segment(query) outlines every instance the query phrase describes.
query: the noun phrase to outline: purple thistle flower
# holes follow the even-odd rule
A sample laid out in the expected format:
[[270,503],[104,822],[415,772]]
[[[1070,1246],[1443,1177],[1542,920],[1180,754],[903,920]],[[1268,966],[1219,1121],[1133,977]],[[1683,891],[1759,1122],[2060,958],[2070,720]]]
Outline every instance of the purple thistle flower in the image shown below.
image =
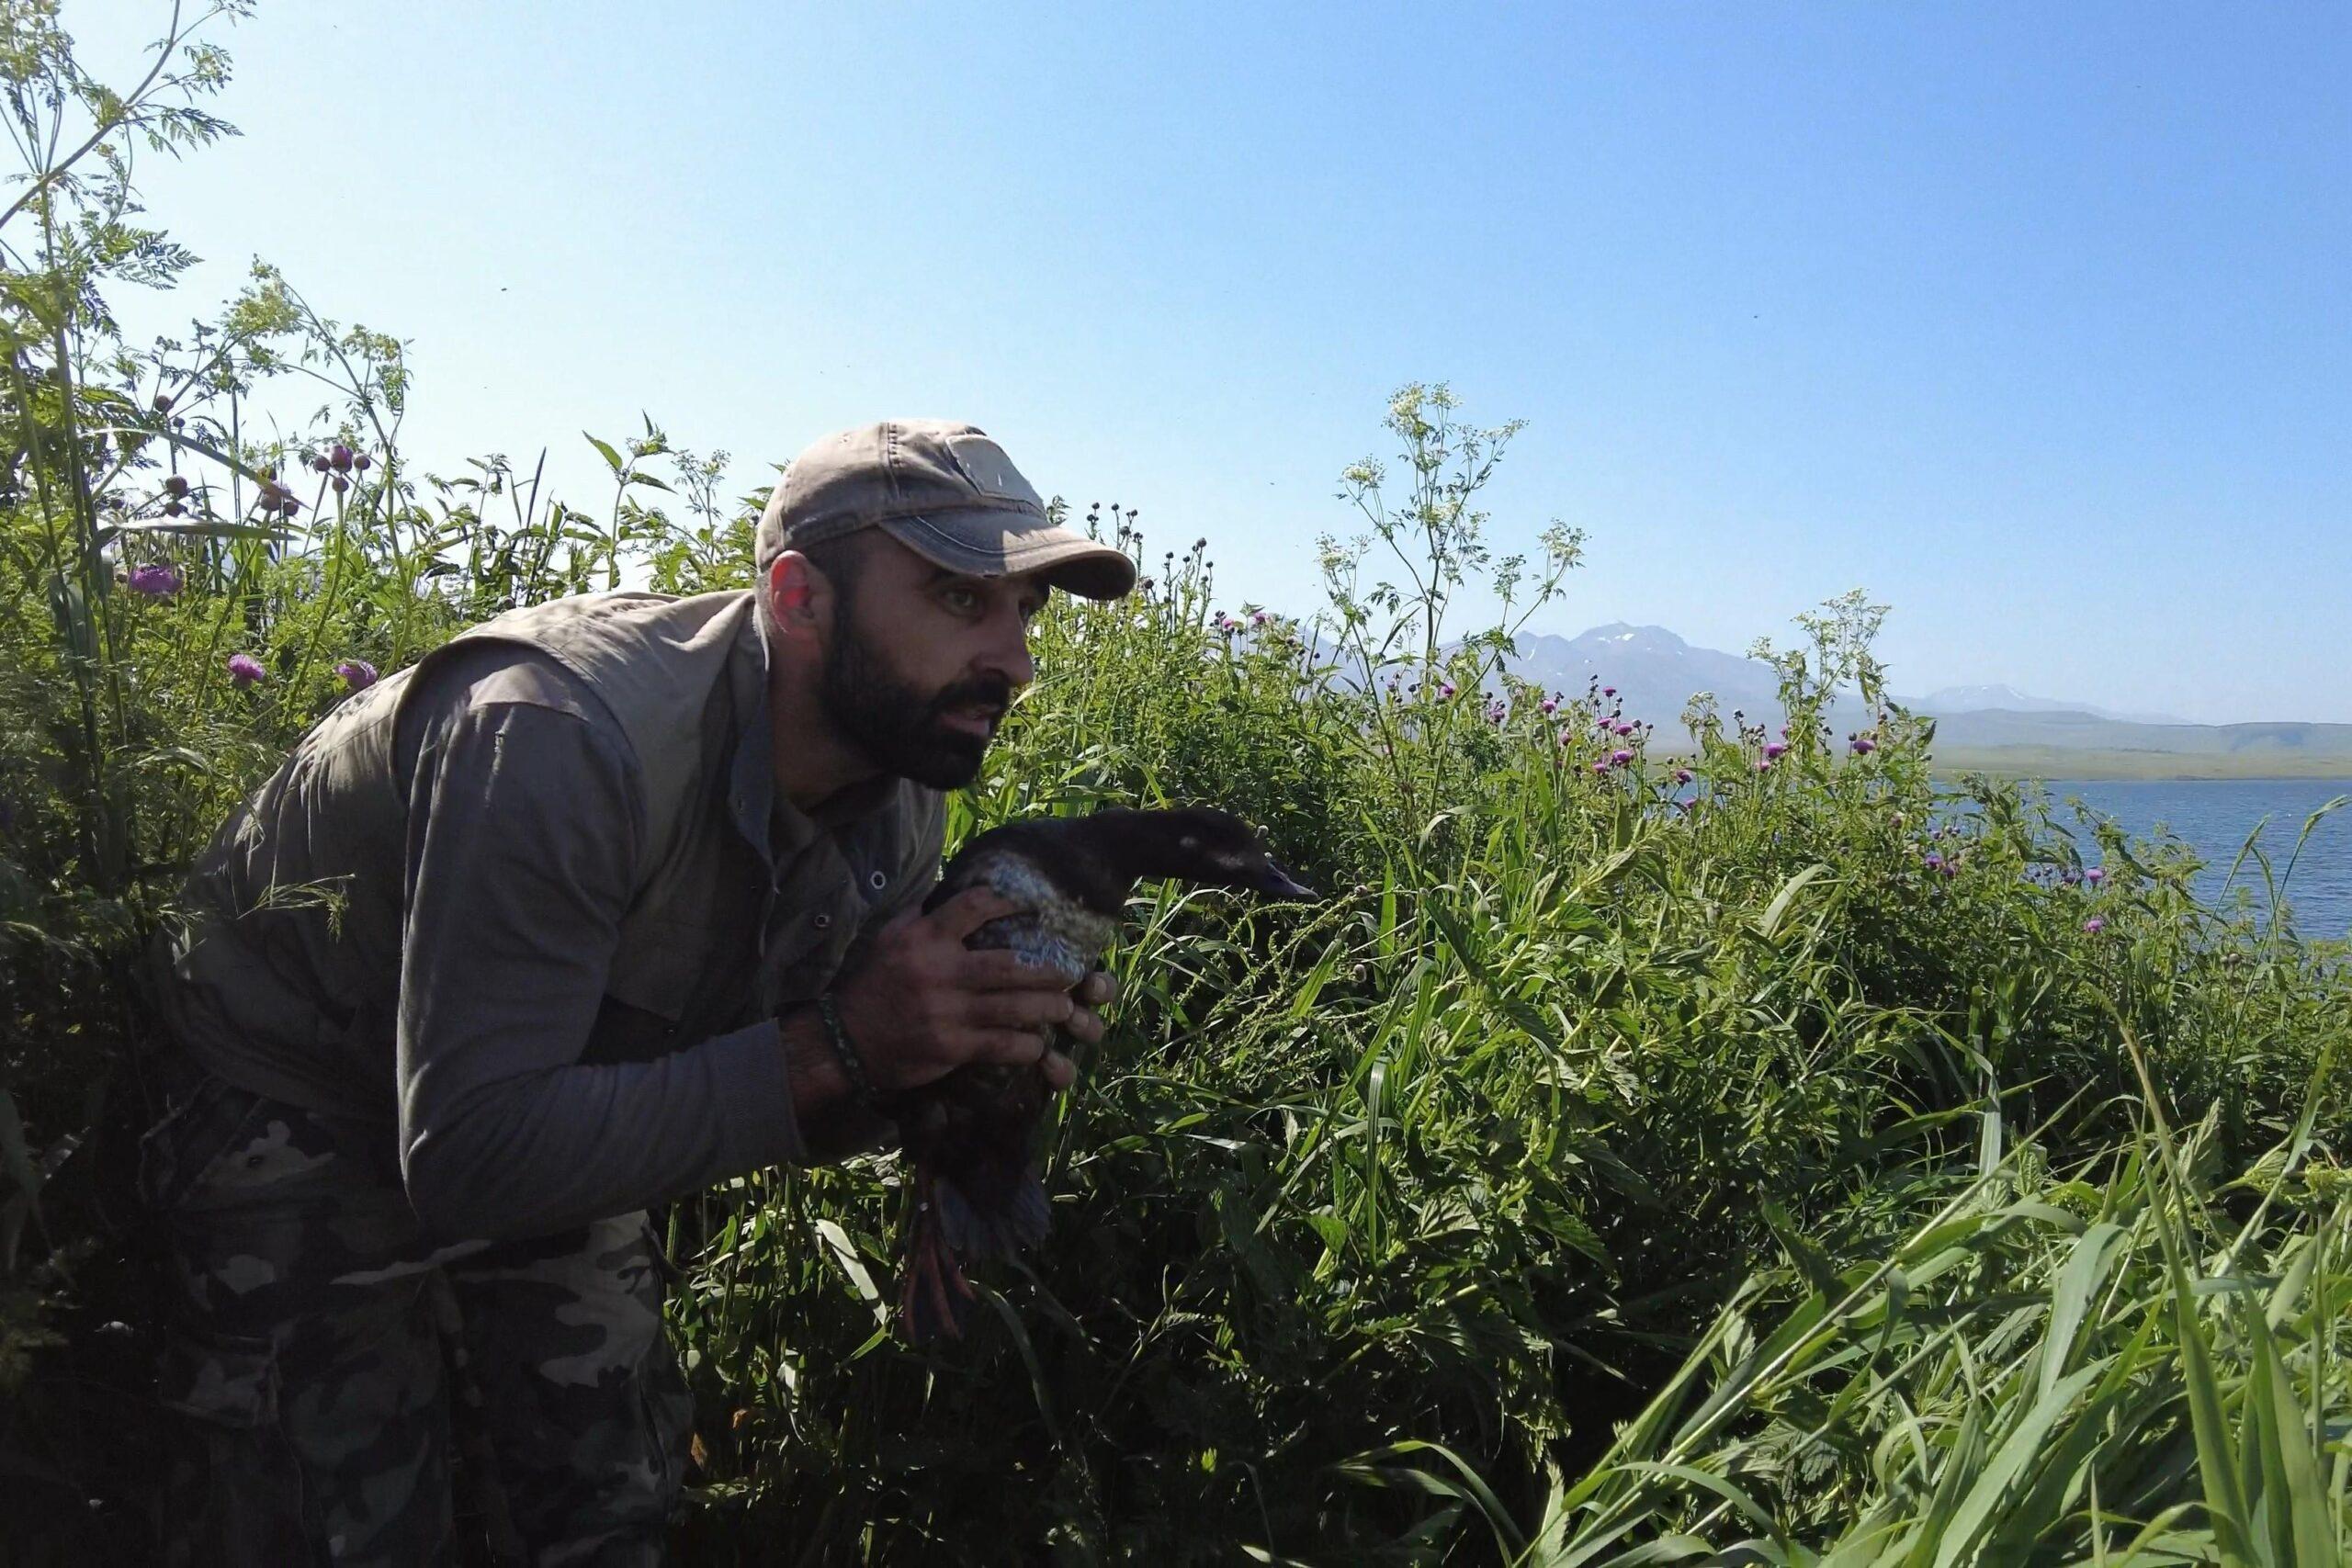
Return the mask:
[[1772,762],[1768,759],[1758,761],[1755,764],[1755,771],[1759,773],[1769,773]]
[[1621,767],[1632,763],[1634,756],[1634,752],[1628,750],[1620,749],[1611,753],[1611,766]]
[[1547,716],[1555,713],[1558,705],[1551,699],[1546,698],[1540,705],[1540,711]]
[[1603,761],[1597,761],[1591,763],[1591,771],[1596,777],[1605,777],[1609,771],[1609,764]]
[[2090,934],[2097,934],[2104,929],[2104,920],[2097,917],[2093,917],[2083,923],[2084,931]]
[[2103,881],[2104,874],[2103,868],[2098,867],[2092,867],[2086,870],[2083,874],[2086,881],[2095,886]]
[[1776,760],[1789,749],[1784,742],[1776,741],[1768,744],[1763,750],[1766,760]]
[[348,689],[356,692],[375,683],[379,677],[376,668],[367,660],[354,659],[338,663],[334,671],[345,681]]
[[1268,616],[1266,612],[1261,610],[1252,613],[1251,619],[1251,625],[1261,626],[1267,624]]
[[1939,853],[1930,852],[1926,855],[1924,864],[1930,870],[1940,870],[1945,863]]
[[1440,694],[1442,698],[1452,698],[1457,694],[1457,688],[1452,682],[1447,682],[1441,684]]
[[1675,770],[1673,777],[1677,784],[1688,784],[1692,781],[1693,775],[1690,770],[1683,768]]
[[330,466],[338,471],[347,471],[352,468],[355,456],[351,448],[338,442],[333,448],[329,457]]
[[1612,686],[1602,687],[1601,694],[1605,697],[1614,697],[1617,689]]
[[128,585],[134,592],[151,598],[167,597],[177,592],[182,585],[180,576],[173,567],[164,563],[154,563],[137,568],[129,574]]
[[1875,750],[1876,742],[1866,737],[1854,737],[1849,743],[1851,750],[1857,755],[1867,755]]
[[1573,740],[1573,730],[1564,727],[1558,733],[1558,743],[1563,749],[1571,745]]
[[266,679],[266,671],[262,664],[250,654],[241,652],[231,656],[227,662],[228,672],[238,687],[242,689]]

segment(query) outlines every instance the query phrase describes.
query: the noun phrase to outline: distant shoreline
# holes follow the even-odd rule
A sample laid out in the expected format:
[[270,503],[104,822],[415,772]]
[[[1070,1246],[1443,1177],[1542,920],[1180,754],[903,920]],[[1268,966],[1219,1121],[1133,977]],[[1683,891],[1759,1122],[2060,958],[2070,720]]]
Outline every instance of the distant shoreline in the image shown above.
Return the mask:
[[2186,782],[2335,781],[2352,787],[2352,757],[2292,758],[2271,753],[2253,756],[2209,755],[2041,748],[1954,748],[1931,747],[1930,773],[1940,777],[1973,772],[2001,777],[2104,781]]
[[[1970,772],[2001,778],[2109,782],[2335,782],[2352,792],[2352,758],[2330,756],[2300,759],[2269,753],[2254,756],[2041,748],[1972,748],[1935,745],[1930,747],[1929,774],[1946,780]],[[1649,755],[1657,762],[1683,761],[1692,754],[1688,747],[1668,750],[1654,747]]]

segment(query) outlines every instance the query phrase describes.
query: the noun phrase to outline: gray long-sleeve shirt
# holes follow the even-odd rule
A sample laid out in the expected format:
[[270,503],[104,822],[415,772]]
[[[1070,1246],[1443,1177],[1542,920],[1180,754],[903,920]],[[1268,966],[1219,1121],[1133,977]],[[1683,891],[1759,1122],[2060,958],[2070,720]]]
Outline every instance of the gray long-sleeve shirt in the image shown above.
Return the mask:
[[[774,1014],[854,961],[853,932],[866,932],[926,893],[936,867],[936,807],[910,821],[910,797],[895,780],[848,793],[813,818],[773,795],[762,653],[747,628],[730,711],[707,732],[729,745],[704,769],[732,827],[706,841],[735,844],[733,874],[712,878],[713,907],[629,947],[619,942],[645,859],[645,772],[612,714],[584,680],[546,654],[499,641],[460,649],[413,673],[390,742],[391,799],[348,821],[340,815],[372,790],[336,785],[339,749],[357,744],[399,694],[379,689],[351,699],[347,730],[323,724],[209,854],[196,883],[214,912],[164,958],[173,1031],[216,1073],[267,1095],[366,1119],[392,1119],[410,1202],[436,1238],[537,1235],[691,1192],[728,1175],[806,1157]],[[331,913],[263,891],[339,864],[356,912],[342,930]],[[330,1066],[362,1041],[391,1037],[391,1072],[372,1082]]]

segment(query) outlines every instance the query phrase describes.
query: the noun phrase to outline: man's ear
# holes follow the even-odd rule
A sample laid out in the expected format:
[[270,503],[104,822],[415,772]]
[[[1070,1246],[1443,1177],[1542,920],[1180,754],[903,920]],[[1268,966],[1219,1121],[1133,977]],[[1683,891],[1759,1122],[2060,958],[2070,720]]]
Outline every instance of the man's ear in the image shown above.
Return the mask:
[[779,634],[786,637],[811,637],[831,623],[832,587],[820,570],[799,552],[787,550],[778,555],[769,567],[763,589]]

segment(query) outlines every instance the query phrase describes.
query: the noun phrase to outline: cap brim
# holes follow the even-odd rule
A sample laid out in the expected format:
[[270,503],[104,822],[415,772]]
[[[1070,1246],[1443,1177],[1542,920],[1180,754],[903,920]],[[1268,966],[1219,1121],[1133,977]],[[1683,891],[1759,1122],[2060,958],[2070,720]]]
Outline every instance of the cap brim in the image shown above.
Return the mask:
[[1116,599],[1130,592],[1136,582],[1136,566],[1125,553],[1077,531],[1038,521],[1032,513],[974,507],[887,519],[876,525],[927,560],[949,570],[983,577],[1033,573],[1073,594],[1101,600]]

